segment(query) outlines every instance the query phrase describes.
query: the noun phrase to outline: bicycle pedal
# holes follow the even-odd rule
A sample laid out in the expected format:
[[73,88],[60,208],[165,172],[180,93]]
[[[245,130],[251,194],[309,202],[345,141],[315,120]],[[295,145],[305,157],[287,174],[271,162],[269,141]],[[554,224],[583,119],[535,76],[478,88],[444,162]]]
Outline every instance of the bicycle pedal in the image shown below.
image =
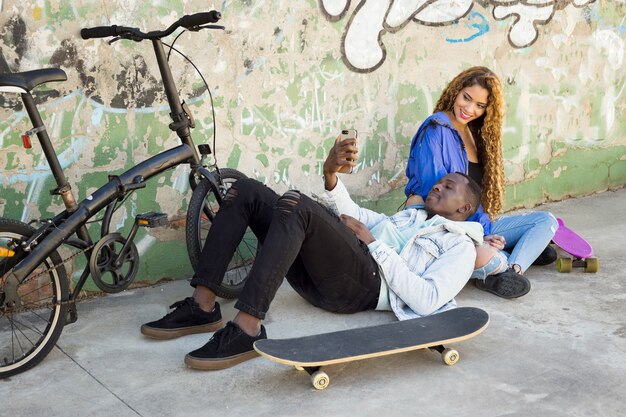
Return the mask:
[[150,228],[164,226],[168,224],[167,216],[165,213],[153,212],[142,214],[136,216],[136,221],[139,226],[147,227]]

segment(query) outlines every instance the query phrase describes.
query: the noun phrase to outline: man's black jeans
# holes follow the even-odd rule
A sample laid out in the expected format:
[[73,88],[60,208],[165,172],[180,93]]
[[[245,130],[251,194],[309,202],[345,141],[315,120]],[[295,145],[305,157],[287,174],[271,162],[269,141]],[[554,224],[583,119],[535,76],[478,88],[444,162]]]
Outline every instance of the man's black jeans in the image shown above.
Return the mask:
[[229,263],[248,226],[258,238],[261,247],[234,308],[263,320],[284,277],[297,292],[310,303],[327,311],[342,313],[351,313],[375,308],[380,290],[380,277],[378,267],[364,243],[330,211],[299,191],[292,190],[279,197],[276,193],[256,180],[242,179],[233,184],[229,190],[208,234],[198,269],[191,282],[191,286],[203,285],[214,291],[221,282]]

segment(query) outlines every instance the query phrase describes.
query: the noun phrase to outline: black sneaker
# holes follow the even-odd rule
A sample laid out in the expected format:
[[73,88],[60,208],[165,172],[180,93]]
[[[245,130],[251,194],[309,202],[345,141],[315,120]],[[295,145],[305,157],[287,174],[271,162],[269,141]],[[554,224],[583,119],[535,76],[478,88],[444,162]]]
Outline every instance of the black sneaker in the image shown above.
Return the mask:
[[258,356],[258,354],[254,349],[253,345],[255,341],[267,338],[265,328],[261,324],[261,331],[259,335],[255,337],[247,335],[236,323],[228,322],[224,328],[216,332],[210,340],[202,347],[187,354],[184,361],[187,366],[195,369],[206,370],[215,370],[224,369]]
[[223,324],[219,305],[216,301],[215,306],[212,312],[204,312],[191,296],[171,305],[170,308],[174,310],[159,320],[147,323],[141,326],[141,333],[149,337],[162,340],[175,338],[186,335],[205,332],[212,332],[222,328]]
[[555,249],[549,244],[544,250],[537,258],[533,263],[533,265],[540,265],[538,266],[548,265],[556,261],[557,257],[557,253]]
[[529,292],[531,285],[529,279],[509,268],[508,270],[499,274],[487,276],[488,277],[484,280],[477,279],[475,283],[477,288],[490,292],[504,298],[515,298],[523,296]]

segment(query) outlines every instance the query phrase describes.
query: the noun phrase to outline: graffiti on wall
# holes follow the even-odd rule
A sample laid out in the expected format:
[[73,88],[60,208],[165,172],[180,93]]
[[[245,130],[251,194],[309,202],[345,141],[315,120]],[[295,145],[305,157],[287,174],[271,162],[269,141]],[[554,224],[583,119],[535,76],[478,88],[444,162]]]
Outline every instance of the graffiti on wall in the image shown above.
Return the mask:
[[[458,25],[462,23],[469,29],[470,34],[462,38],[447,38],[447,42],[468,42],[490,31],[489,20],[477,11],[473,11],[474,2],[484,7],[492,6],[492,17],[499,21],[512,20],[508,33],[508,41],[513,48],[523,48],[532,45],[539,37],[539,27],[548,24],[557,12],[569,6],[582,7],[594,2],[595,0],[426,0],[361,0],[349,17],[342,40],[342,51],[344,61],[348,67],[357,72],[370,72],[375,70],[385,62],[386,51],[383,39],[386,32],[395,33],[412,23],[430,26]],[[320,0],[320,7],[330,21],[338,21],[344,18],[349,12],[351,0]]]

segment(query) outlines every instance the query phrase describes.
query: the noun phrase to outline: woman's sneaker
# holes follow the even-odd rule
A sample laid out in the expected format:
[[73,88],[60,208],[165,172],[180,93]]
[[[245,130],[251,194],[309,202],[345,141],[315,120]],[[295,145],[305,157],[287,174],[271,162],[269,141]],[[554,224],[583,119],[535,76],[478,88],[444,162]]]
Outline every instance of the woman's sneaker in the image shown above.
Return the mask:
[[267,338],[265,329],[262,324],[260,334],[254,337],[247,334],[236,324],[232,322],[228,322],[224,328],[216,332],[210,340],[202,347],[187,354],[184,361],[187,366],[191,368],[203,370],[215,370],[224,369],[253,358],[258,355],[253,346],[255,341]]
[[504,298],[515,298],[523,296],[529,292],[531,285],[529,279],[509,268],[508,270],[499,274],[487,276],[486,280],[477,279],[475,283],[477,288],[490,292]]
[[147,323],[141,326],[141,333],[148,337],[164,340],[171,339],[191,334],[207,332],[213,332],[220,329],[224,326],[219,305],[216,301],[213,311],[209,312],[202,310],[192,297],[188,297],[171,305],[169,309],[175,309],[159,320]]

